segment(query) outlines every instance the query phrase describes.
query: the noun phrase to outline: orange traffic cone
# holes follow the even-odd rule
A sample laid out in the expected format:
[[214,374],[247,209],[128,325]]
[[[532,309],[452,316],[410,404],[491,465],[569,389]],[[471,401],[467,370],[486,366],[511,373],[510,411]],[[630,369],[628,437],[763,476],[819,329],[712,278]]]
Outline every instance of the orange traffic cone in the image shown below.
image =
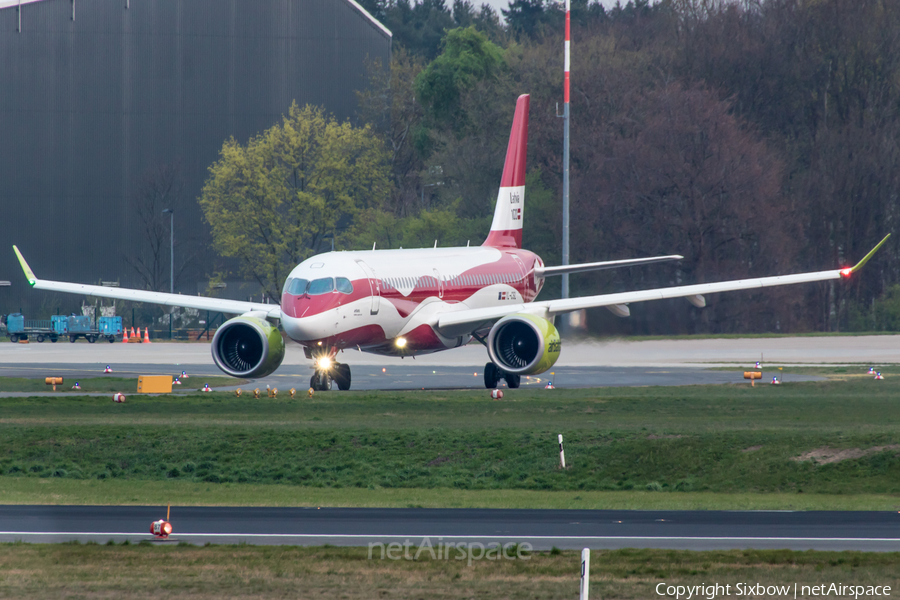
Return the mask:
[[145,329],[143,341],[142,343],[146,344],[150,344],[151,343],[149,337],[149,327],[145,328]]
[[135,330],[133,326],[132,325],[131,332],[131,336],[132,338],[135,337]]
[[122,343],[128,343],[129,341],[128,331],[127,328],[123,328],[123,339]]
[[136,335],[129,341],[132,343],[141,343],[141,339],[140,326],[139,328],[138,326]]

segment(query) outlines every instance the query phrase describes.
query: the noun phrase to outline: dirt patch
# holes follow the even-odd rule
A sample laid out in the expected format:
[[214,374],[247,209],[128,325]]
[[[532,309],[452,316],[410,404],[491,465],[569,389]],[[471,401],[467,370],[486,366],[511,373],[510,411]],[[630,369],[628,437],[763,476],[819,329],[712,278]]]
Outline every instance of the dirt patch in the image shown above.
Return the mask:
[[760,445],[756,445],[743,449],[742,451],[743,453],[747,453],[755,451],[760,449],[764,446]]
[[681,435],[659,435],[651,434],[647,436],[647,439],[653,440],[660,439],[678,439],[686,436]]
[[839,450],[826,447],[817,448],[794,458],[792,460],[799,462],[807,461],[811,460],[821,465],[861,458],[865,456],[878,453],[884,451],[900,449],[900,445],[886,445],[884,446],[878,446],[866,449],[854,448]]

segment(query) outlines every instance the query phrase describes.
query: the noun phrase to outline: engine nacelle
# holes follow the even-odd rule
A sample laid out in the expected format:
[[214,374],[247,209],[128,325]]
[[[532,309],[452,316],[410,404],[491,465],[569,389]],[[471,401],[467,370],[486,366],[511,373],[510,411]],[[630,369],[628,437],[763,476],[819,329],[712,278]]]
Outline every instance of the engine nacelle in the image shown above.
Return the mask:
[[229,320],[219,327],[212,341],[211,352],[216,365],[224,372],[234,377],[249,378],[265,377],[275,371],[283,361],[285,353],[284,341],[279,330],[264,319],[248,316],[241,316]]
[[503,318],[494,325],[487,338],[488,353],[492,362],[506,372],[513,374],[537,374],[550,369],[557,361],[560,353],[561,343],[559,334],[553,323],[544,318],[524,313],[517,313]]

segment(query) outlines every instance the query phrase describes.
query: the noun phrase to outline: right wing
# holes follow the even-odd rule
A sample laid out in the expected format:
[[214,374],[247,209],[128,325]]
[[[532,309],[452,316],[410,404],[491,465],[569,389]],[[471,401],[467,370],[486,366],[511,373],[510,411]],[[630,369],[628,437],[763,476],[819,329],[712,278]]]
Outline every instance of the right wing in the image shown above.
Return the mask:
[[439,315],[437,326],[443,333],[459,335],[463,331],[474,331],[489,325],[507,315],[522,312],[551,319],[556,315],[588,308],[622,305],[652,300],[685,297],[702,306],[704,294],[752,289],[844,278],[849,277],[863,267],[870,258],[889,239],[890,233],[854,267],[817,272],[730,281],[629,292],[499,306],[476,309],[464,309]]
[[123,288],[89,285],[42,280],[37,278],[16,246],[12,246],[30,285],[36,289],[70,293],[103,298],[108,298],[211,311],[233,314],[242,314],[250,312],[264,312],[267,318],[281,318],[281,310],[279,305],[266,304],[214,298],[155,292]]

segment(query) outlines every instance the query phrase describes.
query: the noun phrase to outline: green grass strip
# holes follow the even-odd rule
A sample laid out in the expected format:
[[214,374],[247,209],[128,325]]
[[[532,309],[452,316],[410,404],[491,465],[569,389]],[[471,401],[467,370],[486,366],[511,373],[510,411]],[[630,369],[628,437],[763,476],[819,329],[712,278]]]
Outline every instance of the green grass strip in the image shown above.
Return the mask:
[[227,506],[437,508],[498,508],[665,510],[865,510],[889,511],[900,510],[900,496],[871,494],[847,495],[805,494],[775,494],[691,492],[666,493],[645,491],[600,492],[559,492],[520,490],[463,490],[448,488],[429,489],[411,488],[402,489],[318,488],[286,485],[242,484],[235,483],[215,484],[180,481],[86,480],[4,477],[0,490],[0,504],[119,505]]

